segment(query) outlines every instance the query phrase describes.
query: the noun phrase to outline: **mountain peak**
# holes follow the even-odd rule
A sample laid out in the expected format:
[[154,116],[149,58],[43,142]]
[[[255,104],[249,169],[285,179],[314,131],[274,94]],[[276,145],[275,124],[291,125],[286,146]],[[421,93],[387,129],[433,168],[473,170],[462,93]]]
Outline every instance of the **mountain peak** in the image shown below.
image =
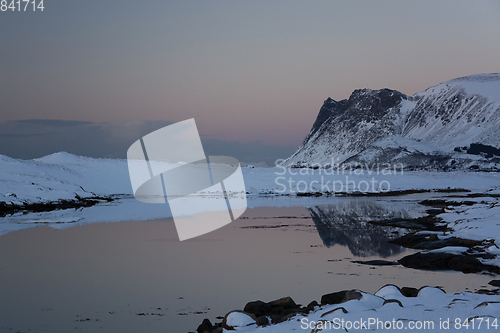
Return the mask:
[[324,104],[334,104],[338,102],[334,100],[330,97],[328,97],[324,102]]

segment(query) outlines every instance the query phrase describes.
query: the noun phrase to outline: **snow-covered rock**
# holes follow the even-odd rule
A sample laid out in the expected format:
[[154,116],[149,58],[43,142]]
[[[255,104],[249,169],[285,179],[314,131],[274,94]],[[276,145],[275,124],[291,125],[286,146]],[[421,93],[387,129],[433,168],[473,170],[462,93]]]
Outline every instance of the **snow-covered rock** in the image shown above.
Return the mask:
[[222,326],[228,329],[233,330],[238,330],[242,328],[255,327],[257,323],[255,318],[253,315],[240,311],[232,311],[226,315],[223,321]]

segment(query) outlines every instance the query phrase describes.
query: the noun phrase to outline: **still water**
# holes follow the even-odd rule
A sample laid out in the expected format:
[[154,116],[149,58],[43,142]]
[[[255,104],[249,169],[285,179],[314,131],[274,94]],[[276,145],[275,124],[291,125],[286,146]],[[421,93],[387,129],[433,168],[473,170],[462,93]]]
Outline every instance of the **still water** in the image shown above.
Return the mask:
[[152,221],[93,224],[58,230],[46,226],[14,232],[0,237],[0,332],[160,332],[193,332],[204,318],[214,319],[234,309],[242,309],[247,302],[258,299],[268,301],[287,296],[304,305],[326,293],[349,289],[359,289],[373,293],[388,282],[401,286],[419,287],[424,285],[441,286],[448,292],[483,289],[492,277],[448,272],[430,272],[408,269],[401,266],[365,266],[350,261],[375,259],[396,260],[414,251],[389,244],[388,240],[403,234],[408,230],[375,226],[369,222],[377,219],[419,216],[424,211],[415,204],[371,199],[344,199],[337,204],[312,207],[272,207],[248,209],[242,218],[218,230],[194,239],[179,242],[173,221],[169,219]]

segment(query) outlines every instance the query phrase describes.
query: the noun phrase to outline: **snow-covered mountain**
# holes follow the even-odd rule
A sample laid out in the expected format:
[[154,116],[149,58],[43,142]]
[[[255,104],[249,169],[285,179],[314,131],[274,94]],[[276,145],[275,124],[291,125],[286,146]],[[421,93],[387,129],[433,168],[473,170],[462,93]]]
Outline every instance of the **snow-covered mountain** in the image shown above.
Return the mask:
[[338,101],[328,98],[324,103],[311,130],[295,153],[287,159],[287,164],[298,166],[312,165],[317,163],[324,167],[333,164],[351,163],[351,165],[370,163],[402,163],[407,168],[435,167],[440,168],[472,168],[500,169],[500,97],[500,73],[467,76],[442,83],[411,96],[389,89],[374,90],[366,89],[355,90],[347,100]]

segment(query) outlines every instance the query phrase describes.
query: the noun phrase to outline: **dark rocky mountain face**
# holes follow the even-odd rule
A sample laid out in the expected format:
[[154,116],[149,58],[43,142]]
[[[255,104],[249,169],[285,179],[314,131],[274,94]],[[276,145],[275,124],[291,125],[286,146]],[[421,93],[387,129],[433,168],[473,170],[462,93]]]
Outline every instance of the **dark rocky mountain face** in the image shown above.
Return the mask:
[[[377,90],[363,89],[355,90],[347,100],[338,101],[328,98],[322,106],[310,132],[297,150],[287,161],[291,165],[304,166],[348,163],[352,164],[377,163],[401,163],[407,168],[434,168],[438,169],[469,168],[474,167],[491,170],[500,169],[499,158],[495,153],[500,147],[500,74],[487,74],[455,79],[430,88],[423,92],[410,96],[394,90],[386,89]],[[476,152],[479,145],[483,148],[484,154]]]
[[387,114],[388,110],[398,105],[402,100],[407,98],[407,96],[395,90],[383,89],[377,91],[373,91],[368,89],[362,89],[354,91],[348,100],[343,100],[338,102],[330,98],[326,100],[321,108],[311,131],[304,141],[304,142],[321,128],[326,122],[335,120],[364,121],[370,122],[375,121],[383,117]]

